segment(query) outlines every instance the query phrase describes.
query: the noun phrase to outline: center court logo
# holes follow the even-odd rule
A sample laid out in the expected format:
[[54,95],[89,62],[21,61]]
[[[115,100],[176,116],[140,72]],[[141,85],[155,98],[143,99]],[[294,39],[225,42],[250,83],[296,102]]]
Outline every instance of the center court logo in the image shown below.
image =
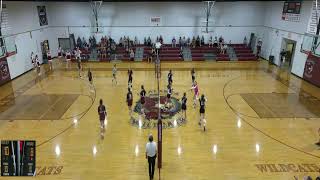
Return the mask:
[[160,94],[160,103],[159,105],[158,95],[156,91],[149,91],[146,96],[146,101],[144,105],[144,116],[141,109],[142,107],[140,100],[136,102],[136,104],[134,108],[134,112],[132,117],[130,120],[130,124],[136,127],[144,129],[150,129],[157,128],[158,120],[158,110],[160,106],[160,109],[162,122],[162,126],[164,129],[169,128],[173,128],[181,126],[185,124],[186,120],[181,118],[180,112],[181,110],[181,104],[178,99],[173,96],[178,96],[178,93],[174,93],[170,102],[166,103],[166,91],[161,89]]

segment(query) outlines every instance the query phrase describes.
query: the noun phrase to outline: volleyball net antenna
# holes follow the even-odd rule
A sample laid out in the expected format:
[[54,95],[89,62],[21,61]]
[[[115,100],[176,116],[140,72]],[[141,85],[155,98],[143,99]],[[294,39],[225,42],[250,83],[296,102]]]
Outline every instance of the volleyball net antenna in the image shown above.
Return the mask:
[[99,29],[100,24],[99,26],[99,13],[103,3],[103,1],[90,1],[90,3],[93,15],[93,31],[91,32],[98,33],[102,30]]

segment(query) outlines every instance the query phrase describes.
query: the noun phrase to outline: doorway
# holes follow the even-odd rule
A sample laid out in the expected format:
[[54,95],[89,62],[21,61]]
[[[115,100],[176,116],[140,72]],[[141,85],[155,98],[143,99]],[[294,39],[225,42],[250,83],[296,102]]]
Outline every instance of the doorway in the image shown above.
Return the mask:
[[293,58],[295,51],[296,45],[296,41],[291,40],[289,39],[283,38],[281,51],[284,50],[285,52],[285,61],[282,65],[282,67],[288,71],[289,72],[291,72],[291,70],[293,63]]

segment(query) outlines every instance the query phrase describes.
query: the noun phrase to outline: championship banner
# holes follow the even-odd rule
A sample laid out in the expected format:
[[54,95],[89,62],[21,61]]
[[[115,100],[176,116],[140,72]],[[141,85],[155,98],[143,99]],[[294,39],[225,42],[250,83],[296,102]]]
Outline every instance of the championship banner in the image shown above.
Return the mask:
[[44,6],[37,6],[39,19],[40,26],[43,26],[48,25],[47,15],[46,11],[46,7]]
[[0,85],[1,85],[11,80],[9,69],[7,61],[8,60],[4,57],[5,58],[1,58],[0,61]]
[[310,54],[307,59],[306,64],[305,62],[305,67],[304,71],[303,78],[304,79],[309,82],[319,87],[320,87],[320,58]]

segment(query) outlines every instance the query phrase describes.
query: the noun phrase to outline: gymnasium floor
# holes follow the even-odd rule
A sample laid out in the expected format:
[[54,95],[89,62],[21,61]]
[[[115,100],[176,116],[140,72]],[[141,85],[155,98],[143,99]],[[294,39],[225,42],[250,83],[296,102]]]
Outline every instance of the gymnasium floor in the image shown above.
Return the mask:
[[[226,63],[204,62],[190,62],[162,63],[162,75],[161,88],[165,89],[167,81],[166,76],[169,69],[173,69],[173,87],[176,98],[181,99],[183,92],[187,92],[188,101],[187,122],[163,129],[163,167],[161,171],[161,180],[184,179],[188,180],[205,179],[291,179],[295,176],[300,178],[306,175],[316,176],[320,174],[320,147],[313,144],[319,140],[318,130],[320,117],[320,89],[263,61],[257,62]],[[54,72],[49,72],[46,66],[40,78],[36,78],[35,72],[31,71],[0,87],[0,139],[25,139],[37,141],[37,179],[132,179],[139,180],[148,179],[148,168],[145,156],[145,145],[149,133],[156,135],[156,128],[141,127],[131,124],[125,100],[127,89],[127,68],[133,68],[133,85],[134,105],[138,98],[140,85],[144,84],[146,91],[156,90],[156,84],[153,65],[144,63],[118,63],[118,86],[112,86],[111,77],[112,63],[85,63],[83,67],[92,69],[94,78],[94,87],[90,86],[86,78],[80,80],[74,63],[71,70],[66,71],[63,64],[56,60]],[[208,131],[204,132],[198,127],[199,109],[192,109],[192,100],[190,68],[196,68],[196,77],[200,90],[200,94],[204,93],[208,98],[206,116]],[[104,100],[108,113],[104,140],[100,139],[100,130],[97,109],[100,97]],[[156,169],[156,180],[160,172]]]

